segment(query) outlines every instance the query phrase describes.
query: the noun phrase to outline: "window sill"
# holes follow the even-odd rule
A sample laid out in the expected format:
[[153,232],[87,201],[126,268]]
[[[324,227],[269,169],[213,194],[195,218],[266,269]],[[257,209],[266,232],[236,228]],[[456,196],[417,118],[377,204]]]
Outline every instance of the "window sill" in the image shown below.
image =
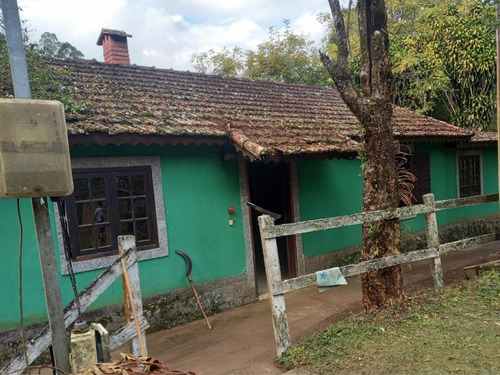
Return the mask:
[[[118,255],[110,255],[108,256],[91,259],[77,261],[73,261],[72,265],[74,273],[84,272],[97,269],[102,269],[107,267],[111,265],[118,257]],[[141,250],[137,252],[139,262],[140,261],[147,260],[167,256],[168,254],[168,249],[159,247],[155,248],[146,250]],[[69,270],[65,261],[61,263],[61,275],[69,275]]]

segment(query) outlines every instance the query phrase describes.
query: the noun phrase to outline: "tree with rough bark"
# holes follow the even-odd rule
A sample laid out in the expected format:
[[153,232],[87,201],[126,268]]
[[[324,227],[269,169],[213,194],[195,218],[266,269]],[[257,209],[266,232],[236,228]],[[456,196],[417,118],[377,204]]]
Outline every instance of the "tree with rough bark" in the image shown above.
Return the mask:
[[[343,100],[360,122],[363,142],[360,152],[364,163],[363,211],[394,209],[398,207],[400,198],[400,181],[398,177],[396,157],[399,147],[393,136],[391,95],[391,69],[389,61],[389,39],[387,29],[387,16],[384,0],[359,0],[357,5],[360,42],[360,90],[356,89],[351,80],[352,76],[349,65],[349,53],[346,30],[342,10],[338,0],[329,0],[336,35],[337,49],[337,57],[335,61],[320,51],[320,58],[333,80]],[[366,310],[383,305],[390,300],[399,300],[403,299],[401,267],[397,266],[367,273],[362,276],[363,306]],[[399,254],[401,231],[398,219],[363,224],[362,228],[363,244],[363,261],[381,257]]]

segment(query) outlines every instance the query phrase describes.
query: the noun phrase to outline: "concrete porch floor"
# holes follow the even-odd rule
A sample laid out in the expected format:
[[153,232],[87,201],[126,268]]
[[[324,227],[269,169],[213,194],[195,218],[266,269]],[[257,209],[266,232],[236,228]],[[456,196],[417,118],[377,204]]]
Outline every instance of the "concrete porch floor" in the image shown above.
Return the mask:
[[[198,375],[211,374],[280,374],[284,372],[275,362],[276,355],[270,308],[268,298],[263,300],[209,317],[214,328],[209,332],[203,320],[196,321],[147,335],[147,343],[149,355],[162,361],[168,368],[194,372]],[[350,314],[361,311],[361,287],[359,277],[348,278],[348,285],[320,294],[315,286],[285,295],[289,323],[293,344],[321,330],[331,323],[342,319]],[[491,243],[448,254],[442,257],[442,261],[445,275],[444,279],[445,287],[453,280],[463,278],[465,274],[461,267],[500,258],[500,240]],[[429,260],[414,263],[404,268],[405,291],[410,292],[432,288]]]

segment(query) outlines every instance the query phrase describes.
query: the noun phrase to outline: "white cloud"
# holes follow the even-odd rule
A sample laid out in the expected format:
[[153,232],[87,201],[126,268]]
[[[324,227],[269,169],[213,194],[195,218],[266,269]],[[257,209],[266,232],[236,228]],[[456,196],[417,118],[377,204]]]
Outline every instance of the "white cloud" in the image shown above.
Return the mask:
[[35,30],[32,34],[33,40],[38,40],[43,31],[55,32],[60,40],[70,42],[84,53],[86,58],[95,58],[102,61],[102,49],[95,44],[102,27],[123,30],[134,36],[129,41],[129,49],[132,63],[185,70],[192,69],[190,61],[192,54],[212,49],[232,48],[238,46],[244,49],[254,48],[267,38],[267,30],[268,26],[281,27],[283,18],[290,19],[292,27],[298,32],[303,32],[319,42],[322,34],[322,27],[316,20],[316,14],[329,10],[327,0],[236,0],[143,0],[139,1],[125,0],[88,0],[84,1],[62,0],[17,0],[24,10],[22,15]]
[[172,21],[175,22],[180,22],[184,20],[183,16],[178,14],[171,16]]
[[310,38],[318,43],[320,42],[323,35],[324,29],[322,24],[317,21],[317,14],[313,14],[308,12],[304,14],[299,18],[295,21],[291,23],[291,26],[296,32],[305,34],[310,36]]

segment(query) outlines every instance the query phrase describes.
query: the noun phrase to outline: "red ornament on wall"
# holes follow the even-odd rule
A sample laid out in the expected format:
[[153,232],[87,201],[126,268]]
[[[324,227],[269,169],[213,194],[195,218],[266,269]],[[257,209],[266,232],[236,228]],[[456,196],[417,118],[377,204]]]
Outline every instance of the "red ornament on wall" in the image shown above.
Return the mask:
[[230,206],[228,210],[229,215],[230,215],[229,224],[231,227],[234,223],[233,215],[235,211],[233,206]]

